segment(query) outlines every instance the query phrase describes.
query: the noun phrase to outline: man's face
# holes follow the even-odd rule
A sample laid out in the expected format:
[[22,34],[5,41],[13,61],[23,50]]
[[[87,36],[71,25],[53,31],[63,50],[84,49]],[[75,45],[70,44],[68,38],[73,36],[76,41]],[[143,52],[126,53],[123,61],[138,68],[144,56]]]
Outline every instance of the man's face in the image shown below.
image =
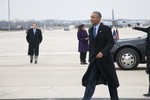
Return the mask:
[[91,23],[92,25],[96,25],[100,22],[100,18],[98,18],[98,16],[94,13],[92,13],[91,18]]
[[35,25],[34,23],[32,26],[33,29],[36,29],[37,27],[36,23]]

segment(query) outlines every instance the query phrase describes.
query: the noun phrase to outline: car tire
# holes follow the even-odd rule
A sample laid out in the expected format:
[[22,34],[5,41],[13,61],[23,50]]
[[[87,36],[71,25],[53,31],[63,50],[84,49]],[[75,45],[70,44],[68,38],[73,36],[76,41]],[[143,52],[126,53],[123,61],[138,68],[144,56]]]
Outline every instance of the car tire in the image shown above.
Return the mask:
[[140,61],[140,58],[138,53],[136,53],[138,52],[131,48],[126,48],[121,50],[120,50],[117,55],[116,57],[116,61],[119,67],[123,70],[131,70],[136,69]]

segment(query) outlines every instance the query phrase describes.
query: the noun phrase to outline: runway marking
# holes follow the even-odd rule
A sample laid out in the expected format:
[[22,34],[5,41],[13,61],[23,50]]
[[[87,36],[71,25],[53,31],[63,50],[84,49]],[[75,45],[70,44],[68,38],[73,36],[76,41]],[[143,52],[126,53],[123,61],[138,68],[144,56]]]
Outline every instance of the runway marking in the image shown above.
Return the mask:
[[[80,53],[76,52],[56,52],[48,53],[44,52],[39,54],[41,55],[39,56],[43,56],[56,55],[73,55],[71,54],[75,55]],[[1,55],[0,53],[0,57],[4,57],[17,56],[26,56],[28,54],[24,53],[2,53]]]

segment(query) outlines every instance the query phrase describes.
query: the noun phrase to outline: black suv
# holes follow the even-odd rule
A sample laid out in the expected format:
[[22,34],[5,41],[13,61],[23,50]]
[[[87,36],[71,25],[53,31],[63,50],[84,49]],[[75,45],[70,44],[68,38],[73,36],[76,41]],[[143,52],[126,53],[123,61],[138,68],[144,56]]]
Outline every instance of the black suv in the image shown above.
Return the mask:
[[144,37],[140,37],[129,39],[120,39],[114,46],[111,51],[114,59],[114,62],[117,62],[118,65],[121,69],[126,70],[136,69],[139,63],[146,63],[145,57],[146,41],[145,42],[146,38],[146,35],[142,36]]

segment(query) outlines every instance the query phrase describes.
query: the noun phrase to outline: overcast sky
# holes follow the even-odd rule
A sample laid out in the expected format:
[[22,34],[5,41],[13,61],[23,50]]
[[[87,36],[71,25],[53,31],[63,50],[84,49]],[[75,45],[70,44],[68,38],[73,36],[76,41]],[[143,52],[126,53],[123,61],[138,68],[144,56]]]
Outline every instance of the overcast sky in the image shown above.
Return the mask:
[[[115,18],[119,18],[136,19],[146,19],[150,20],[150,12],[149,14],[150,6],[150,0],[10,0],[11,16],[11,20],[15,19],[19,19],[28,20],[33,19],[37,20],[44,19],[57,19],[76,20],[80,20],[89,19],[92,11],[100,11],[102,14],[103,18],[111,18],[112,14],[112,9],[114,9],[115,14]],[[0,0],[0,20],[8,20],[8,0]]]

